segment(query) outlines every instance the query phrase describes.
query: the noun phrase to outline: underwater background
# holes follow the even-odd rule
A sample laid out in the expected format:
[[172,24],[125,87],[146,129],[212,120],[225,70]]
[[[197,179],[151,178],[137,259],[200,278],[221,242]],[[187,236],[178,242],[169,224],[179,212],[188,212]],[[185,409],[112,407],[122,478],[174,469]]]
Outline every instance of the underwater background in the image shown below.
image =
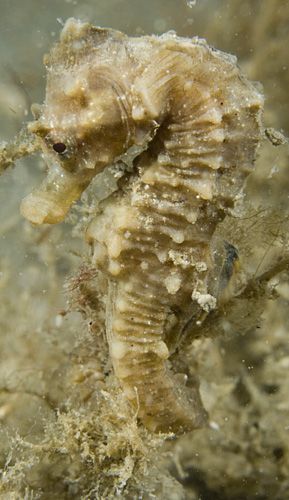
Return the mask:
[[[288,143],[275,147],[264,137],[255,171],[246,184],[247,213],[239,220],[227,218],[219,229],[219,234],[239,249],[241,262],[252,274],[271,273],[265,292],[240,299],[229,318],[234,327],[225,333],[225,321],[220,320],[220,336],[198,340],[187,355],[200,379],[202,397],[210,418],[210,426],[177,439],[167,440],[138,427],[135,419],[112,380],[106,385],[103,374],[105,364],[101,354],[103,339],[97,334],[97,320],[89,321],[83,313],[80,282],[94,280],[88,266],[87,250],[82,238],[86,211],[78,204],[65,222],[58,226],[33,227],[20,216],[19,202],[44,175],[45,167],[40,156],[23,160],[0,177],[0,499],[96,498],[146,498],[219,500],[268,499],[285,500],[289,498],[289,267],[277,265],[288,260],[289,155]],[[130,35],[159,34],[171,30],[184,37],[203,36],[210,45],[237,56],[239,65],[248,77],[262,84],[265,97],[264,125],[289,136],[289,1],[285,0],[163,0],[33,0],[0,0],[0,141],[11,140],[26,121],[32,120],[30,105],[44,100],[46,76],[42,58],[56,40],[66,19],[72,17],[123,31]],[[83,200],[84,207],[90,207],[93,186]],[[108,178],[103,180],[108,190],[112,181]]]

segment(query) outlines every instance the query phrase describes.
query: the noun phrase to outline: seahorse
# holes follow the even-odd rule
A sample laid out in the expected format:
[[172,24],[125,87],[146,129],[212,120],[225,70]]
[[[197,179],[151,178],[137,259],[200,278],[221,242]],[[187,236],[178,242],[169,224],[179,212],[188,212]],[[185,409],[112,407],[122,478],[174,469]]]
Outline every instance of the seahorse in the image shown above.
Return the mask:
[[253,168],[262,132],[263,95],[259,87],[245,78],[238,67],[236,58],[210,47],[204,39],[178,37],[173,31],[157,36],[130,37],[115,30],[99,28],[70,18],[64,26],[59,41],[44,59],[47,70],[46,102],[35,113],[35,120],[28,125],[29,132],[36,135],[49,171],[42,184],[22,201],[21,212],[33,224],[60,223],[93,178],[109,165],[132,158],[132,167],[122,179],[118,190],[102,202],[101,210],[87,227],[86,238],[92,249],[92,264],[107,278],[108,288],[106,303],[106,335],[114,372],[127,398],[137,410],[139,419],[153,432],[185,432],[201,426],[207,418],[200,399],[198,383],[186,374],[174,374],[170,357],[182,340],[184,328],[188,321],[200,324],[202,316],[217,306],[218,297],[213,292],[212,278],[215,266],[212,239],[215,229],[238,199],[246,178]]

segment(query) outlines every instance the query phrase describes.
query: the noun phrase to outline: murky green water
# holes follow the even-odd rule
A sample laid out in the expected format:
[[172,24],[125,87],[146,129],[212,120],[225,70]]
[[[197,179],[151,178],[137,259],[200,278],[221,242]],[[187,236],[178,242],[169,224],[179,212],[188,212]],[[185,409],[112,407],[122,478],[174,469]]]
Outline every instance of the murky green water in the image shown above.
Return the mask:
[[[250,307],[250,298],[245,306],[241,304],[234,336],[215,340],[206,339],[195,347],[196,360],[192,364],[200,375],[202,392],[210,417],[210,427],[168,444],[155,442],[150,435],[140,436],[149,446],[150,456],[143,459],[141,448],[136,445],[136,434],[129,438],[108,411],[119,413],[118,406],[104,410],[106,403],[88,399],[95,389],[95,379],[83,373],[99,373],[93,363],[97,340],[87,333],[90,325],[75,311],[65,315],[68,299],[62,288],[68,277],[76,275],[87,252],[79,232],[74,229],[79,216],[77,210],[62,226],[33,228],[19,216],[19,203],[44,174],[45,166],[39,156],[21,161],[0,179],[0,498],[116,498],[140,498],[221,500],[268,499],[288,500],[289,496],[289,447],[288,443],[289,387],[288,311],[289,289],[288,266],[276,271],[269,283],[273,291],[253,329],[245,313]],[[181,36],[204,36],[212,46],[237,55],[242,69],[252,79],[262,83],[266,99],[264,124],[289,135],[289,0],[192,0],[0,0],[0,141],[11,139],[31,116],[30,107],[33,102],[42,102],[45,92],[45,71],[41,60],[58,36],[64,21],[73,16],[100,26],[115,28],[131,35],[157,34],[173,29]],[[248,182],[247,192],[251,211],[247,218],[251,222],[229,221],[224,227],[224,238],[236,239],[244,262],[248,269],[270,268],[270,262],[288,257],[289,155],[287,145],[275,148],[264,140],[254,176]],[[108,417],[109,425],[100,427],[98,421],[98,403]],[[110,443],[111,462],[109,468],[100,452],[106,449],[107,439]],[[109,440],[111,434],[116,445],[116,452]],[[96,453],[93,443],[101,443]]]

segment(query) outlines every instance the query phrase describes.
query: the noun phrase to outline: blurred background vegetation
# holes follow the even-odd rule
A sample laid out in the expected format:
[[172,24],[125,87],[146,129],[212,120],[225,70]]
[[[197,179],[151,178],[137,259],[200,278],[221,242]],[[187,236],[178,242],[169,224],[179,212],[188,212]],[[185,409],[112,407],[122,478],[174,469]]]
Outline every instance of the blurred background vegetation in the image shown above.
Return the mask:
[[[80,231],[74,228],[80,217],[77,209],[65,224],[55,227],[33,228],[19,216],[19,201],[39,182],[45,168],[39,156],[21,162],[0,178],[0,473],[0,498],[144,498],[221,500],[266,499],[288,500],[289,496],[289,379],[288,316],[289,284],[288,271],[285,267],[270,280],[262,297],[246,297],[238,302],[230,320],[233,327],[219,339],[198,341],[187,355],[192,367],[200,375],[202,395],[210,414],[210,427],[175,441],[166,441],[139,428],[112,379],[104,383],[105,362],[100,353],[103,343],[93,319],[80,315],[82,264],[87,258]],[[30,107],[33,102],[43,102],[45,91],[45,71],[41,59],[58,37],[64,20],[73,16],[100,26],[115,28],[131,35],[156,34],[174,29],[180,37],[204,36],[210,45],[238,56],[239,64],[247,75],[263,85],[266,101],[264,124],[289,135],[289,0],[103,0],[0,0],[0,140],[9,140],[19,131],[24,121],[31,119]],[[276,148],[264,139],[255,172],[247,184],[247,211],[242,220],[226,219],[218,233],[238,247],[243,265],[251,276],[269,270],[279,259],[288,257],[288,237],[289,157],[287,144]],[[64,285],[72,276],[78,295],[65,293]],[[226,317],[217,322],[221,333],[226,331]]]

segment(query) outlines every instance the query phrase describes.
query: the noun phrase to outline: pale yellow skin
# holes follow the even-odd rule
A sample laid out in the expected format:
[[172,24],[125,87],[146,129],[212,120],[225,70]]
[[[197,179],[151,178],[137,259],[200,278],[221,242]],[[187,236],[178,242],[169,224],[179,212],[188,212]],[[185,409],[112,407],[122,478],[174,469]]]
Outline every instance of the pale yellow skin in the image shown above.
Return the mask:
[[[48,70],[46,99],[37,120],[30,125],[30,131],[38,136],[48,167],[48,174],[42,185],[23,200],[21,209],[24,216],[35,224],[60,222],[94,176],[121,157],[133,146],[138,145],[141,152],[134,160],[134,169],[120,189],[102,204],[102,213],[95,218],[87,229],[87,239],[93,250],[92,263],[107,276],[108,286],[106,332],[114,371],[127,397],[135,407],[142,422],[152,430],[182,432],[196,428],[204,423],[206,416],[199,397],[197,382],[187,373],[174,375],[169,368],[168,359],[180,341],[187,321],[197,322],[218,304],[209,280],[214,270],[211,242],[215,227],[233,205],[247,175],[252,170],[261,132],[261,117],[263,98],[259,91],[241,75],[234,58],[212,49],[203,40],[179,38],[172,34],[132,38],[118,32],[95,28],[72,19],[64,25],[60,41],[52,50],[45,62]],[[65,153],[56,153],[52,146],[59,143],[66,145]]]

